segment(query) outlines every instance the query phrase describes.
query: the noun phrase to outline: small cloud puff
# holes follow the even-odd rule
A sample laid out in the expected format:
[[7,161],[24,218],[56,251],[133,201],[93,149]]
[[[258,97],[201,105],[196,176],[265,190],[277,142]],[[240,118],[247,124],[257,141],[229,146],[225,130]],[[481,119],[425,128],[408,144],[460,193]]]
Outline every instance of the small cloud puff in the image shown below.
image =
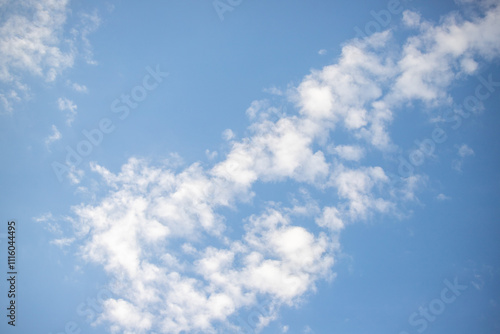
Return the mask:
[[420,14],[412,11],[407,10],[403,12],[403,23],[408,27],[416,28],[417,27],[420,25],[420,21],[421,19]]
[[436,198],[437,200],[442,201],[451,200],[451,197],[448,196],[442,193],[441,193],[437,195]]
[[462,172],[462,166],[466,157],[474,155],[474,151],[467,145],[466,144],[462,144],[458,149],[457,156],[458,154],[459,158],[452,161],[452,168],[458,172]]
[[55,125],[52,125],[52,134],[48,136],[45,140],[45,145],[46,145],[48,149],[50,145],[54,142],[61,139],[62,137],[61,133],[60,132]]
[[88,91],[87,87],[85,85],[81,85],[77,83],[73,82],[72,84],[71,82],[71,88],[75,91],[81,93],[87,93]]
[[77,112],[76,113],[77,107],[77,106],[74,102],[69,99],[65,98],[59,98],[57,101],[59,110],[68,112],[67,113],[66,120],[67,125],[70,127],[76,116]]
[[218,154],[216,151],[211,151],[207,149],[206,148],[205,153],[206,155],[209,160],[212,160],[216,158]]
[[474,152],[468,145],[464,144],[460,146],[458,150],[458,155],[463,158],[467,156],[474,155]]
[[227,129],[223,131],[222,136],[224,140],[229,141],[235,138],[235,136],[234,132],[230,129]]
[[267,88],[266,87],[263,91],[266,93],[273,95],[281,96],[284,95],[284,92],[280,89],[274,86],[273,87]]
[[358,146],[344,145],[340,145],[330,150],[341,158],[345,160],[354,161],[358,161],[362,159],[365,153],[364,149]]

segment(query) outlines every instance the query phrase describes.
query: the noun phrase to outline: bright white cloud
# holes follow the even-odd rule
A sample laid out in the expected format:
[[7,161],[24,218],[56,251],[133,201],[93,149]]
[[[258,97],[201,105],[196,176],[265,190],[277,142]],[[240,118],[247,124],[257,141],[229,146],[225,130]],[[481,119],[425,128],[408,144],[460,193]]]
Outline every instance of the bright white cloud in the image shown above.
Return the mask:
[[344,228],[344,223],[342,219],[341,214],[337,208],[333,207],[325,207],[321,216],[316,219],[317,224],[322,227],[326,227],[332,231],[338,232]]
[[377,197],[373,189],[376,188],[381,189],[389,180],[381,167],[375,167],[363,168],[354,170],[345,168],[344,166],[340,165],[335,173],[330,176],[330,183],[338,189],[338,194],[341,198],[349,200],[341,206],[352,220],[365,219],[369,216],[371,212],[375,212],[388,213],[393,207],[393,203],[381,197]]
[[[213,322],[224,321],[239,308],[249,305],[268,295],[274,301],[269,305],[290,304],[314,286],[316,279],[329,276],[333,259],[331,252],[334,242],[324,234],[314,235],[303,227],[295,225],[286,213],[273,209],[263,214],[250,217],[241,240],[230,241],[221,235],[221,222],[213,210],[218,206],[227,206],[240,189],[229,187],[223,179],[209,178],[196,164],[177,175],[165,169],[150,167],[138,160],[132,159],[117,176],[99,166],[94,166],[114,191],[97,206],[81,206],[74,208],[79,220],[76,226],[80,236],[89,235],[81,249],[82,256],[87,260],[101,264],[114,280],[115,294],[122,297],[106,301],[107,308],[100,320],[110,322],[112,330],[139,333],[145,333],[156,330],[172,333],[196,330],[213,333]],[[183,248],[193,259],[183,264],[181,252],[165,247],[171,241],[182,239],[198,242],[206,234],[221,237],[221,247],[210,246],[197,250],[187,244]],[[143,322],[132,321],[127,315],[134,310],[141,314],[140,319],[150,319]],[[261,318],[263,323],[275,318],[270,310],[269,316]],[[159,263],[158,258],[166,259]]]
[[14,72],[19,70],[29,72],[50,81],[54,80],[58,72],[73,65],[74,57],[70,52],[65,52],[60,49],[60,40],[57,36],[61,31],[66,20],[67,6],[67,1],[63,0],[57,1],[20,1],[15,5],[11,3],[5,6],[9,8],[9,12],[13,12],[7,19],[0,28],[0,49],[3,55],[0,62],[0,80],[11,83],[15,78]]
[[[394,98],[415,98],[430,102],[437,99],[447,98],[446,89],[454,78],[456,74],[455,69],[457,62],[462,64],[462,69],[465,73],[469,73],[476,68],[471,57],[475,55],[488,58],[497,57],[500,53],[500,34],[498,34],[498,21],[500,17],[500,7],[496,6],[486,12],[485,17],[477,17],[470,21],[465,21],[456,14],[448,15],[442,25],[434,26],[424,21],[418,25],[422,33],[409,39],[403,50],[403,57],[398,63],[401,72],[394,87]],[[406,13],[407,21],[411,17],[415,18],[417,14]],[[416,24],[416,19],[411,22]]]

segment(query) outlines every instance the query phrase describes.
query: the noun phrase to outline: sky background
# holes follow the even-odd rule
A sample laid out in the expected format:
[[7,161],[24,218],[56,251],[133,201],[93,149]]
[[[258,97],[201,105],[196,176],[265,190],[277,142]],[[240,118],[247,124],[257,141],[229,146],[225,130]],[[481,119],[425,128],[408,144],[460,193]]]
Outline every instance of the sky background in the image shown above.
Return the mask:
[[[296,1],[118,1],[0,0],[0,223],[0,264],[3,278],[7,276],[7,220],[17,220],[18,305],[15,329],[6,324],[7,286],[5,278],[0,285],[1,333],[337,333],[341,334],[500,333],[499,247],[500,127],[500,3],[496,1]],[[94,144],[84,134],[92,132]]]

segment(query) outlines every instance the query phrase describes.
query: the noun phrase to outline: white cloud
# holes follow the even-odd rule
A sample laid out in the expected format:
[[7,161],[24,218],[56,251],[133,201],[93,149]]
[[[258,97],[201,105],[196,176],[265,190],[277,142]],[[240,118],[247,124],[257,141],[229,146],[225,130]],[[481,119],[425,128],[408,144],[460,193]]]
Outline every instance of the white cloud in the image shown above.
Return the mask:
[[68,172],[67,176],[71,184],[75,185],[80,183],[85,173],[82,169],[78,169],[75,165],[71,165]]
[[30,99],[29,89],[27,86],[19,82],[12,82],[12,88],[4,90],[0,89],[0,107],[3,107],[0,110],[0,114],[7,114],[11,113],[14,109],[14,105],[19,102],[23,99]]
[[87,63],[92,65],[96,65],[97,61],[93,59],[93,55],[91,45],[88,36],[92,33],[97,30],[101,22],[101,20],[96,10],[90,14],[88,13],[80,13],[81,20],[75,28],[71,30],[71,34],[73,35],[75,39],[80,39],[83,45],[82,50],[83,55]]
[[38,223],[42,223],[44,229],[52,233],[57,235],[61,235],[62,231],[61,227],[57,221],[57,219],[53,216],[51,212],[47,212],[47,213],[41,215],[37,217],[34,217],[33,220]]
[[48,81],[55,79],[55,74],[68,67],[72,66],[75,57],[69,52],[65,52],[60,49],[60,39],[57,37],[66,21],[67,1],[46,1],[20,1],[12,9],[16,8],[11,15],[7,17],[0,29],[0,49],[3,55],[0,62],[0,80],[10,82],[15,80],[15,70],[27,71],[33,74],[44,77]]
[[170,167],[168,168],[173,168],[175,169],[180,167],[184,165],[185,163],[183,159],[177,152],[172,152],[174,153],[169,153],[169,157],[163,161],[164,165]]
[[59,131],[55,125],[52,125],[52,134],[48,136],[45,140],[45,145],[46,143],[47,148],[54,142],[61,139],[62,137],[61,133]]
[[152,324],[151,316],[147,313],[141,311],[140,309],[124,300],[120,299],[117,300],[113,299],[109,299],[104,302],[105,313],[100,319],[108,319],[111,323],[122,324],[122,326],[116,325],[111,325],[111,330],[113,333],[120,332],[122,327],[128,328],[123,333],[125,334],[144,333],[150,329]]
[[330,183],[338,189],[338,194],[340,198],[349,200],[341,208],[353,220],[365,219],[373,212],[387,213],[393,209],[393,203],[381,197],[377,197],[372,188],[381,189],[389,180],[381,167],[365,167],[358,169],[348,169],[340,165],[335,173],[330,176]]
[[316,219],[317,224],[322,227],[326,227],[333,231],[338,232],[344,228],[344,223],[341,217],[341,214],[337,208],[333,207],[325,207],[321,216]]
[[436,198],[437,200],[442,201],[450,200],[452,199],[448,196],[442,193],[441,193],[437,195]]
[[46,212],[48,213],[43,214],[38,217],[34,217],[33,219],[37,222],[45,222],[53,219],[53,216],[51,212]]
[[474,151],[467,145],[463,144],[458,148],[457,155],[460,157],[452,161],[452,168],[458,172],[462,172],[462,168],[464,161],[466,157],[474,155]]
[[473,74],[477,69],[478,68],[478,64],[474,59],[465,57],[460,61],[460,65],[464,72],[469,75]]
[[82,20],[76,28],[71,31],[72,39],[67,36],[68,32],[64,31],[69,10],[68,0],[22,0],[18,1],[9,1],[2,5],[5,12],[5,18],[0,27],[0,77],[0,81],[11,87],[0,91],[0,104],[6,112],[12,112],[14,104],[30,96],[26,94],[28,87],[23,83],[26,75],[38,77],[49,82],[54,81],[64,70],[73,67],[77,55],[81,52],[89,60],[90,45],[87,36],[98,27],[99,19],[96,13],[91,15],[85,14],[80,15]]
[[326,55],[327,54],[327,50],[326,49],[322,49],[318,51],[318,54],[321,55]]
[[412,11],[407,10],[403,12],[403,22],[406,26],[411,27],[418,27],[420,24],[421,19],[420,14]]
[[268,101],[266,100],[261,100],[257,101],[254,101],[252,102],[250,107],[246,110],[246,113],[250,119],[254,119],[261,111],[262,109],[266,109],[269,105]]
[[311,328],[310,326],[305,326],[303,330],[303,333],[309,334],[310,333],[314,333],[314,332]]
[[345,160],[356,161],[358,161],[362,159],[364,155],[364,150],[363,148],[359,146],[344,145],[340,145],[335,147],[332,151],[338,155],[341,158]]
[[272,87],[264,89],[263,91],[269,94],[273,95],[280,96],[284,95],[284,92],[280,89],[274,86],[272,86]]
[[474,151],[467,145],[466,144],[462,144],[459,148],[458,151],[458,155],[463,158],[472,155],[474,155]]
[[66,98],[59,98],[57,102],[59,110],[68,112],[67,113],[66,118],[66,122],[68,126],[72,126],[71,125],[75,118],[77,113],[77,105],[72,101]]
[[87,93],[88,91],[87,87],[84,85],[79,84],[75,82],[72,83],[68,81],[68,83],[74,91],[81,93]]
[[72,244],[75,240],[75,238],[61,238],[59,239],[55,239],[50,242],[52,244],[62,248],[66,247]]
[[466,21],[457,14],[448,15],[443,21],[442,25],[434,26],[427,22],[420,22],[419,27],[422,31],[420,35],[410,38],[404,48],[403,58],[398,62],[401,72],[394,88],[394,97],[401,98],[415,98],[430,102],[437,99],[445,99],[447,96],[445,91],[455,76],[456,61],[462,64],[462,70],[466,73],[470,73],[476,68],[471,57],[475,55],[490,59],[500,54],[500,37],[498,23],[500,16],[500,8],[497,1],[496,6],[486,12],[484,17],[477,16],[470,21]]
[[217,151],[211,151],[207,149],[206,148],[205,153],[206,155],[209,160],[212,160],[216,158],[218,154]]
[[[208,247],[198,250],[186,244],[182,250],[194,259],[179,266],[181,254],[172,249],[164,249],[165,242],[181,238],[195,241],[205,234],[221,237],[221,222],[213,210],[218,206],[229,206],[238,192],[248,192],[232,185],[217,177],[208,178],[206,173],[195,164],[179,174],[160,168],[149,167],[144,162],[132,159],[117,176],[99,166],[93,167],[105,180],[114,191],[97,206],[81,206],[74,208],[79,221],[75,226],[82,236],[91,233],[80,251],[86,260],[102,264],[118,288],[113,292],[123,300],[109,300],[101,321],[109,322],[116,331],[145,332],[152,331],[151,324],[160,324],[160,329],[167,333],[198,330],[211,333],[214,321],[224,320],[241,307],[252,304],[258,299],[269,296],[273,299],[270,308],[283,303],[290,304],[313,287],[316,279],[329,276],[333,258],[331,252],[334,242],[325,235],[314,235],[303,227],[294,225],[288,215],[273,208],[264,214],[251,216],[245,225],[246,231],[241,240],[225,241],[226,247]],[[144,319],[152,319],[137,328],[123,315],[134,308],[141,311]],[[261,326],[275,318],[274,311],[260,319]],[[159,257],[168,260],[161,265],[156,261]],[[194,270],[204,279],[189,274]]]
[[235,136],[234,132],[230,129],[227,129],[223,131],[222,136],[225,139],[223,140],[229,141],[235,138]]
[[419,189],[424,187],[426,185],[428,178],[427,176],[420,175],[412,175],[404,179],[403,186],[396,190],[396,194],[393,195],[406,201],[417,201],[416,193]]

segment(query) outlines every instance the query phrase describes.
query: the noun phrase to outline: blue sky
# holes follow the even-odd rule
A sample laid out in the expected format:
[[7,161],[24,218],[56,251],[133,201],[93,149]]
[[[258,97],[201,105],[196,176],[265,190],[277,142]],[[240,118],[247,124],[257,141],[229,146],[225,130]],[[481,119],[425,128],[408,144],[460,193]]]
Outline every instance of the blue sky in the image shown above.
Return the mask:
[[0,169],[2,223],[0,233],[2,275],[7,276],[7,220],[17,221],[17,315],[15,328],[6,324],[7,284],[3,278],[1,333],[396,333],[498,333],[500,329],[499,250],[500,147],[498,106],[500,102],[500,3],[494,0],[414,1],[248,1],[242,0],[153,2],[30,0],[0,2],[0,148],[3,159]]

